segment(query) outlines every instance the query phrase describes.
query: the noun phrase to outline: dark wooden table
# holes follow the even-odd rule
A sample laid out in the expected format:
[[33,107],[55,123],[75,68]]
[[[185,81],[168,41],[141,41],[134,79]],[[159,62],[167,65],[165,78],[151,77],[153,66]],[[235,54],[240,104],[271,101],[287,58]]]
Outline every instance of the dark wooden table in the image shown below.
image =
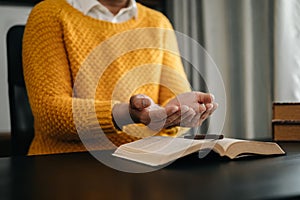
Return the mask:
[[203,159],[198,159],[196,154],[185,157],[160,170],[147,173],[137,174],[121,172],[104,165],[88,153],[77,153],[54,155],[24,157],[0,158],[0,199],[36,199],[40,200],[47,199],[82,199],[86,200],[93,199],[137,199],[141,200],[150,199],[217,199],[270,199],[300,197],[300,143],[279,143],[288,155],[272,157],[257,157],[245,158],[233,161],[213,155],[209,155]]

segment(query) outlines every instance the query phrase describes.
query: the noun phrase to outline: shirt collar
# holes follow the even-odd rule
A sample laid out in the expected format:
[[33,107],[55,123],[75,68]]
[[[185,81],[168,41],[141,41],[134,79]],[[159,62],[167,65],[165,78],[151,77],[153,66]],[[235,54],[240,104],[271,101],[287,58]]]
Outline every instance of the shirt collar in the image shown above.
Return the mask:
[[76,0],[81,9],[81,10],[85,16],[94,6],[95,6],[99,4],[100,3],[96,0]]
[[[86,15],[88,14],[88,12],[96,6],[97,6],[101,9],[100,10],[107,13],[108,11],[111,15],[112,14],[109,10],[98,1],[96,0],[76,0],[80,6],[80,9],[81,7],[83,13]],[[137,18],[137,8],[136,1],[134,0],[130,0],[129,3],[128,7],[124,8],[121,9],[117,15],[120,14],[121,14],[127,11],[131,11],[134,18]]]

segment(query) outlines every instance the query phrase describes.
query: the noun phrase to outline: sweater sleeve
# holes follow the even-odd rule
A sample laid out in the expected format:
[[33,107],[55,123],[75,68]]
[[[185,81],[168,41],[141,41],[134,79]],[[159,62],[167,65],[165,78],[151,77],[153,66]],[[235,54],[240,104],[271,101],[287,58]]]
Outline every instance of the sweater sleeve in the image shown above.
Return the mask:
[[163,65],[161,73],[160,81],[159,100],[159,105],[163,105],[167,104],[169,100],[173,98],[177,95],[186,92],[191,91],[189,82],[188,82],[182,63],[178,47],[176,36],[172,26],[170,22],[166,18],[166,30],[164,36],[164,49],[165,49],[163,57]]
[[110,133],[117,132],[113,124],[111,113],[112,105],[116,102],[108,101],[99,101],[92,99],[80,99],[72,97],[73,88],[72,87],[72,79],[68,60],[64,44],[64,37],[61,24],[59,18],[60,10],[52,5],[47,9],[43,9],[42,2],[33,9],[29,17],[25,30],[23,41],[23,62],[24,76],[30,103],[34,117],[35,127],[44,133],[65,140],[71,140],[78,139],[77,129],[87,129],[92,130],[100,126],[105,133]]
[[[168,19],[164,17],[165,27],[164,40],[163,38],[164,43],[163,66],[161,72],[160,80],[159,97],[159,104],[163,106],[167,104],[171,99],[182,93],[191,91],[190,85],[186,76],[182,63],[178,47],[176,36],[172,26]],[[170,129],[164,129],[160,135],[175,136],[181,135],[187,132],[190,128],[178,127],[174,127]]]

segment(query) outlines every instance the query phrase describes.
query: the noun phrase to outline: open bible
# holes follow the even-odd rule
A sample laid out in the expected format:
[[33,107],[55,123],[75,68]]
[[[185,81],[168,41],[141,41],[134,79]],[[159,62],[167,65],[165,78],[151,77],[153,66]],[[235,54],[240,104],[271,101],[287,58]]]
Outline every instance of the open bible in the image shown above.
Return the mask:
[[268,155],[275,155],[286,154],[279,145],[273,142],[264,142],[247,140],[243,140],[227,138],[222,139],[218,140],[213,139],[195,140],[182,138],[178,138],[159,136],[152,136],[146,138],[122,145],[116,149],[113,155],[121,158],[141,163],[152,166],[157,166],[161,165],[166,164],[179,158],[198,151],[213,150],[221,156],[226,156],[232,159],[249,154]]

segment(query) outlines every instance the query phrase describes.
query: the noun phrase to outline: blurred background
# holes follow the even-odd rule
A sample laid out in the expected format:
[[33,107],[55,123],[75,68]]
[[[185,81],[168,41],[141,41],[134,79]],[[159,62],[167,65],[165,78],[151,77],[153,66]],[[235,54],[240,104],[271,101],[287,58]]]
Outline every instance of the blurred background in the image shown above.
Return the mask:
[[[226,112],[224,125],[217,116],[204,125],[201,131],[210,132],[215,127],[223,127],[222,132],[228,137],[255,139],[264,139],[273,137],[271,124],[272,116],[272,102],[276,101],[285,102],[300,102],[300,0],[163,0],[138,0],[143,4],[163,12],[170,20],[176,30],[191,37],[205,49],[218,69],[224,84],[226,99],[215,99],[223,106],[219,109]],[[25,25],[30,10],[39,0],[0,0],[0,114],[0,156],[9,155],[10,135],[11,134],[7,80],[6,35],[9,28],[15,25]],[[185,71],[194,90],[208,91],[207,85],[217,83],[218,75],[207,65],[203,64],[203,58],[198,50],[187,44],[182,44],[179,49],[190,54],[193,60],[194,66],[184,60]],[[214,91],[217,98],[222,92],[222,85],[219,90]],[[199,69],[203,74],[196,73],[194,69]]]
[[[231,137],[254,139],[271,138],[272,134],[271,122],[272,118],[272,101],[300,101],[300,0],[294,0],[211,0],[173,0],[167,1],[167,14],[173,23],[175,29],[188,35],[200,43],[207,51],[219,69],[225,86],[226,96],[226,114],[223,132],[226,136]],[[206,68],[203,75],[209,84],[215,84],[217,76],[211,72],[211,68]],[[197,87],[198,80],[193,75],[188,73],[191,83]],[[211,120],[209,128],[217,127],[221,120]],[[201,59],[196,52],[191,51],[195,58]],[[186,71],[189,72],[190,66],[186,66]],[[197,67],[202,68],[201,64]]]

